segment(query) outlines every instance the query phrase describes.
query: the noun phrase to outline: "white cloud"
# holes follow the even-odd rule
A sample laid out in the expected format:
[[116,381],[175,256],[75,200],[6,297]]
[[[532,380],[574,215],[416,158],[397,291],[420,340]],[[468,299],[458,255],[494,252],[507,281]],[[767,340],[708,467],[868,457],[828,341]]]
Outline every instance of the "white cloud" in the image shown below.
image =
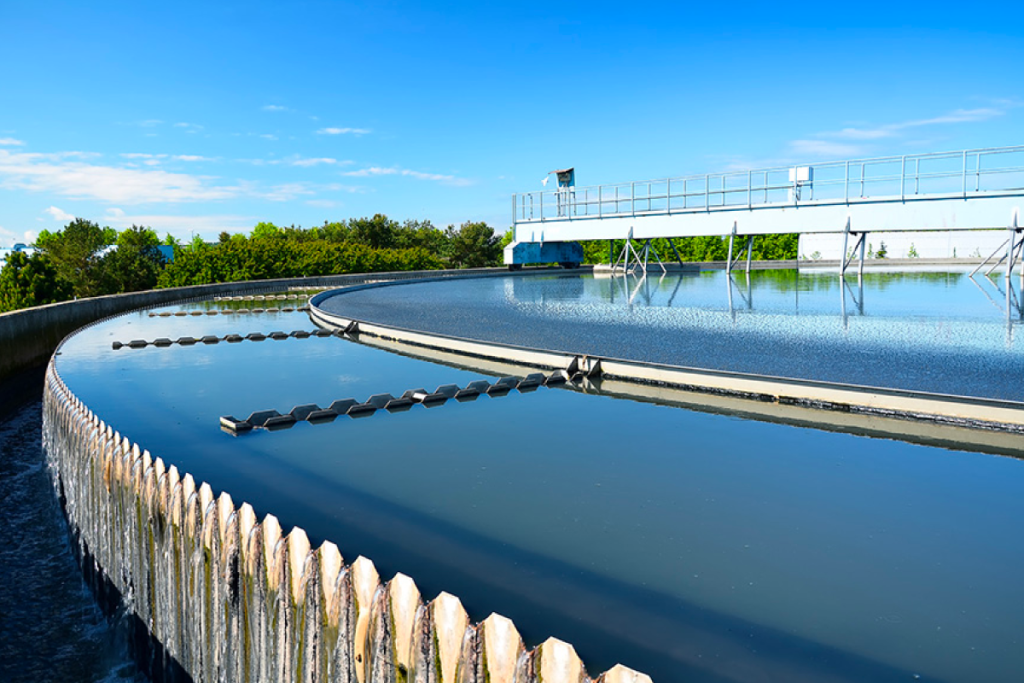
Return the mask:
[[188,133],[196,133],[204,128],[202,125],[184,122],[178,122],[173,124],[173,127],[183,129]]
[[49,214],[56,220],[62,222],[73,221],[76,217],[54,206],[49,207],[43,211]]
[[168,232],[180,239],[188,240],[193,232],[212,238],[222,231],[250,230],[255,221],[254,217],[234,215],[202,215],[198,216],[155,214],[130,214],[118,208],[109,208],[104,215],[104,221],[113,227],[122,228],[137,225],[149,227],[161,233]]
[[862,155],[864,148],[859,145],[825,140],[805,139],[790,141],[789,146],[791,154],[806,157],[852,157]]
[[340,203],[332,200],[307,200],[305,203],[310,206],[321,208],[335,208],[340,205]]
[[151,169],[123,168],[82,162],[69,159],[68,153],[48,154],[14,153],[0,149],[0,188],[51,192],[63,196],[129,204],[152,202],[185,202],[225,199],[239,195],[242,188],[218,185],[209,177]]
[[257,137],[273,141],[279,140],[277,136],[272,134],[262,134]]
[[123,158],[132,159],[155,159],[166,158],[168,155],[164,154],[134,153],[123,153],[119,155]]
[[[326,158],[297,158],[290,161],[291,165],[302,167],[309,167],[322,164],[327,165],[334,165],[339,163],[337,159],[324,157]],[[346,162],[340,162],[344,164]]]
[[262,108],[263,111],[274,112],[283,112],[290,111],[289,107],[278,105],[264,105]]
[[196,162],[203,161],[213,161],[216,159],[212,158],[198,155],[175,155],[171,158],[178,161]]
[[344,172],[343,175],[351,177],[363,177],[396,175],[415,178],[421,180],[428,180],[454,186],[466,186],[474,184],[472,180],[450,175],[423,172],[395,167],[369,167],[352,171]]
[[9,137],[0,138],[0,146],[23,146],[25,143],[22,141]]
[[371,131],[370,129],[343,127],[326,127],[328,128],[323,128],[316,131],[317,134],[328,135],[342,135],[346,134],[361,135],[369,134]]
[[20,235],[12,231],[0,226],[0,246],[6,246],[11,247],[16,243],[33,244],[39,234],[33,230],[25,231]]
[[[838,131],[818,133],[815,137],[825,139],[860,141],[871,141],[895,137],[906,131],[927,126],[983,122],[1003,115],[1014,106],[1011,102],[1005,101],[998,106],[969,109],[957,109],[942,115],[929,118],[912,120],[870,127],[848,127]],[[807,141],[794,141],[793,145],[799,147],[799,143]],[[863,153],[859,151],[854,154]]]

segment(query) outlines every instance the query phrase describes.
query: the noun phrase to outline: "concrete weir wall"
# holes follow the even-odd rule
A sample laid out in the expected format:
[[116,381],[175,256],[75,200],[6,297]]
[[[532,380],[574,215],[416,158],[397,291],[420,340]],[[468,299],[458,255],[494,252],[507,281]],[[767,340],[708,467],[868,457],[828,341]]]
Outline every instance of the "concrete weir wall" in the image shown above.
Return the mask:
[[44,403],[44,443],[84,572],[111,584],[154,644],[144,665],[155,677],[199,681],[326,681],[352,683],[651,683],[648,677],[619,665],[591,680],[571,645],[552,638],[528,651],[512,622],[496,613],[473,625],[457,597],[445,593],[425,602],[412,578],[399,574],[384,582],[370,560],[360,557],[347,564],[331,541],[313,549],[303,529],[294,528],[286,534],[273,514],[258,521],[250,504],[236,505],[228,493],[215,497],[210,487],[121,437],[69,391],[51,362],[47,372]]

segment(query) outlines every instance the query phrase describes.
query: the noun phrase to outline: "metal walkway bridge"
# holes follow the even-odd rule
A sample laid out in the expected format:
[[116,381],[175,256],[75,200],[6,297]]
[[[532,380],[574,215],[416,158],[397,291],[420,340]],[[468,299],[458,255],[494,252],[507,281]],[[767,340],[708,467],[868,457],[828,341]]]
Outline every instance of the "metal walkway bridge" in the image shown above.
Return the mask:
[[[513,265],[515,246],[627,238],[648,242],[652,239],[697,236],[747,237],[747,254],[754,236],[775,233],[835,233],[843,235],[844,272],[859,248],[862,263],[867,232],[951,230],[1008,229],[1006,252],[1000,262],[1008,262],[1007,275],[1024,248],[1024,238],[1017,216],[1024,201],[1024,146],[1015,146],[853,160],[582,187],[569,187],[512,195],[515,242],[506,249],[506,263]],[[847,249],[850,236],[856,237],[852,251]],[[624,264],[630,260],[627,247]]]

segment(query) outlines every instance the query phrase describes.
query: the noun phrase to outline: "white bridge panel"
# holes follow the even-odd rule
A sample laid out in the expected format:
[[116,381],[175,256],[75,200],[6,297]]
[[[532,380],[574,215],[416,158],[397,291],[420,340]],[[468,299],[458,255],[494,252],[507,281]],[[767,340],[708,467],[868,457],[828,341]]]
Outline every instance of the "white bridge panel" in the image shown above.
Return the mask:
[[765,207],[725,207],[704,211],[638,213],[633,215],[579,217],[518,222],[515,227],[517,241],[550,242],[625,238],[632,228],[634,239],[669,237],[728,235],[734,231],[741,236],[777,233],[839,233],[845,231],[849,219],[851,232],[954,230],[1006,228],[1012,223],[1014,214],[1024,203],[1020,194],[1007,196],[978,196],[923,199],[821,204],[814,203]]

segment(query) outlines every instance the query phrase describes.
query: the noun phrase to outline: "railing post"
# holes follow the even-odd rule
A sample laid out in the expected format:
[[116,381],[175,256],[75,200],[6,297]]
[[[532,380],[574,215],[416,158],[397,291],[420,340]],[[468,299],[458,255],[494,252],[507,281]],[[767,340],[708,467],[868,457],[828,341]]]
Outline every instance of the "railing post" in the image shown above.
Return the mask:
[[963,197],[966,198],[966,188],[967,152],[965,149],[962,156],[962,189]]
[[904,155],[901,161],[901,201],[903,201],[905,196],[905,174],[906,156]]
[[709,174],[706,174],[705,179],[705,207],[706,211],[710,211],[709,194],[709,186],[710,178]]
[[978,192],[980,189],[980,178],[981,158],[981,154],[979,151],[976,155],[976,183],[975,192]]
[[540,221],[542,222],[544,221],[543,198],[543,190],[540,194],[539,205]]
[[752,199],[751,195],[752,187],[752,170],[748,170],[748,185],[747,189],[748,211],[752,206]]
[[670,178],[666,180],[666,213],[671,215],[671,180]]
[[631,181],[631,215],[635,217],[635,181]]
[[844,203],[849,203],[849,160],[847,160],[845,164],[844,192]]
[[601,217],[603,213],[603,186],[598,186],[598,193],[599,217]]

